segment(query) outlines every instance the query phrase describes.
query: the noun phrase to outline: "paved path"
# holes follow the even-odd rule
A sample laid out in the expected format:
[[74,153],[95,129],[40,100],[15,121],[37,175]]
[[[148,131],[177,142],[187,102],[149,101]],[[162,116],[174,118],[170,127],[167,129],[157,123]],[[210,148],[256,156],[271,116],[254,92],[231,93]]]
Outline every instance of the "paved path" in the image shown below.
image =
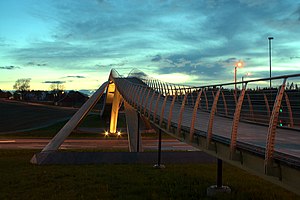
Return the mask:
[[[128,149],[128,143],[127,139],[87,139],[67,139],[62,145],[60,149],[107,149],[105,150],[120,149],[124,150]],[[51,140],[49,139],[0,139],[0,149],[40,149],[44,148],[46,144]],[[193,147],[179,141],[175,139],[163,139],[162,144],[162,150],[186,151],[199,151]],[[158,141],[153,139],[142,139],[144,150],[157,150],[158,146]]]

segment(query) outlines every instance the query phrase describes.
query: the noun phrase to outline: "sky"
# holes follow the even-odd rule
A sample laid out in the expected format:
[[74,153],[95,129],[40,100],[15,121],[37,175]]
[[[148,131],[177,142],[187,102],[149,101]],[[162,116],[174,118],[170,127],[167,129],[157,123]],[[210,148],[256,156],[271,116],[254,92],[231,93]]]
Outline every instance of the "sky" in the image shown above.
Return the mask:
[[216,83],[233,81],[235,63],[240,60],[244,62],[244,67],[238,69],[237,78],[239,79],[247,73],[252,74],[245,79],[251,79],[269,77],[269,44],[268,37],[275,37],[271,42],[272,62],[272,76],[300,73],[300,0],[190,0],[186,1],[178,0],[42,0],[0,0],[0,90],[12,90],[16,79],[30,78],[31,89],[50,90],[51,83],[62,83],[66,90],[97,89],[108,77],[110,71],[113,67],[121,74],[126,75],[135,67],[151,76],[169,82],[200,86]]

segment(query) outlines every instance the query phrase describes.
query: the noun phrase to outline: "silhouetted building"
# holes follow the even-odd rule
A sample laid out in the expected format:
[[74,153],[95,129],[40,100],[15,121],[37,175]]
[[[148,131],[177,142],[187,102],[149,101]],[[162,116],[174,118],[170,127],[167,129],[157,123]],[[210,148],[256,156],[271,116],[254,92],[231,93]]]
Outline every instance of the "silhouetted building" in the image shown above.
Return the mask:
[[80,107],[87,99],[88,101],[88,96],[80,92],[76,91],[70,91],[67,93],[65,93],[66,95],[54,104],[61,106],[65,106]]
[[12,97],[12,94],[8,91],[4,92],[6,91],[2,91],[0,88],[0,98],[4,98],[8,99]]

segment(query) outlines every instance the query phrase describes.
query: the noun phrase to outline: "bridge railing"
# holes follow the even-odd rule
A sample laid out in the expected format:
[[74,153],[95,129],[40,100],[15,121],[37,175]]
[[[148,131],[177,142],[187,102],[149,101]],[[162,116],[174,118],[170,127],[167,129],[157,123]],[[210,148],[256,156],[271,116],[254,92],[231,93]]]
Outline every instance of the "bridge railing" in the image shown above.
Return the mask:
[[[275,150],[281,150],[280,141],[276,140],[276,132],[285,127],[294,130],[299,134],[300,119],[299,115],[300,107],[300,90],[297,85],[300,85],[300,74],[261,79],[234,83],[228,83],[196,87],[168,83],[160,81],[156,79],[152,79],[142,74],[143,78],[131,76],[124,79],[119,76],[115,76],[115,82],[119,82],[119,89],[125,100],[141,112],[146,117],[152,121],[168,130],[175,129],[176,136],[181,136],[183,130],[188,130],[188,136],[192,142],[195,138],[195,132],[202,132],[207,139],[207,146],[216,134],[230,133],[225,137],[231,150],[232,156],[237,148],[238,141],[248,144],[261,154],[263,153],[265,157],[266,166],[270,165],[274,157]],[[259,144],[256,139],[247,140],[247,138],[240,139],[239,127],[243,123],[261,124],[261,128],[264,132],[260,136]],[[287,152],[292,156],[299,156],[297,152]],[[268,88],[270,79],[274,87]],[[228,119],[221,123],[216,123],[222,119]],[[138,78],[141,82],[133,81],[134,78]],[[254,130],[246,130],[251,134]],[[292,136],[290,142],[293,143]]]
[[[138,72],[129,74],[130,76],[140,78],[146,85],[159,93],[163,96],[167,96],[170,101],[175,94],[176,96],[176,102],[182,102],[187,93],[185,104],[192,107],[195,105],[198,93],[201,89],[203,90],[200,98],[200,102],[198,106],[199,109],[210,112],[215,96],[219,87],[222,87],[217,104],[216,115],[221,115],[233,118],[238,98],[242,90],[242,86],[246,86],[246,89],[241,111],[241,120],[251,121],[256,123],[269,124],[271,114],[276,98],[278,88],[282,83],[283,79],[286,78],[284,94],[279,112],[280,112],[279,117],[278,126],[284,127],[299,128],[300,130],[300,105],[299,101],[300,85],[300,79],[299,75],[275,77],[272,78],[273,83],[273,87],[269,89],[269,78],[240,82],[236,83],[236,91],[234,88],[235,83],[229,83],[217,85],[212,85],[197,87],[168,83],[149,77],[145,74],[136,70]],[[134,76],[141,74],[144,76]]]

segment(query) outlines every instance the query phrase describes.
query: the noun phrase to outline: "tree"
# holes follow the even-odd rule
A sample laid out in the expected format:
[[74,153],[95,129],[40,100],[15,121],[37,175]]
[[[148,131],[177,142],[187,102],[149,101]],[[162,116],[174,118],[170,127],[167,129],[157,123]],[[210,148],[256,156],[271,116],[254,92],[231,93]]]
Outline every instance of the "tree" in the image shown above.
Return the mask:
[[24,98],[24,92],[28,91],[30,88],[30,81],[31,79],[29,78],[25,78],[27,79],[18,79],[13,86],[13,89],[16,89],[16,92],[20,92],[23,100]]
[[29,78],[25,78],[27,79],[18,79],[13,86],[13,89],[17,89],[16,90],[21,92],[28,91],[30,88],[30,81],[31,79]]
[[64,89],[64,87],[63,82],[58,82],[56,83],[52,83],[50,86],[51,90],[54,91],[63,91]]
[[52,91],[53,97],[53,101],[55,102],[59,101],[62,97],[64,93],[64,90],[65,88],[63,84],[65,82],[58,81],[53,82],[50,86],[50,87]]

